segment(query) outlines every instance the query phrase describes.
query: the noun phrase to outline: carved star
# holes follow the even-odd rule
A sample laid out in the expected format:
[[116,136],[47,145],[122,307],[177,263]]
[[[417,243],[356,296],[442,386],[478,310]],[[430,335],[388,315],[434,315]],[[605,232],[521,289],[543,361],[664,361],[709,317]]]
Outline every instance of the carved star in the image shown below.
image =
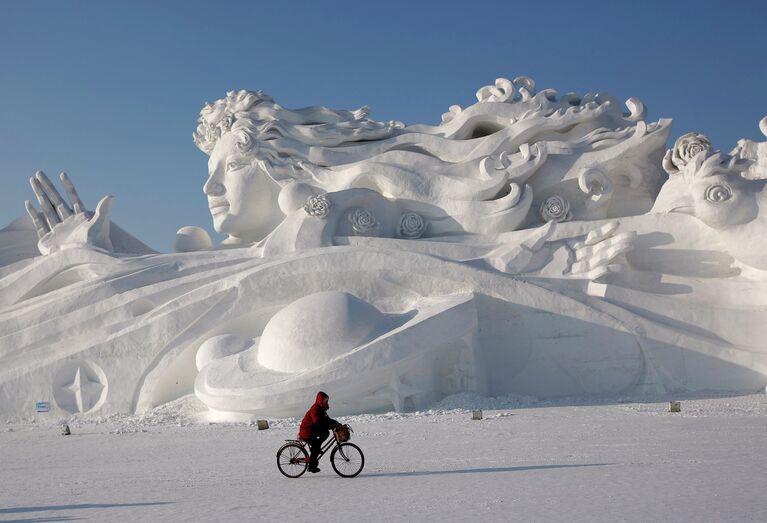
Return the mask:
[[84,413],[91,409],[98,400],[104,387],[99,381],[91,381],[83,367],[78,365],[73,382],[63,388],[71,393],[74,397],[75,403],[79,412]]

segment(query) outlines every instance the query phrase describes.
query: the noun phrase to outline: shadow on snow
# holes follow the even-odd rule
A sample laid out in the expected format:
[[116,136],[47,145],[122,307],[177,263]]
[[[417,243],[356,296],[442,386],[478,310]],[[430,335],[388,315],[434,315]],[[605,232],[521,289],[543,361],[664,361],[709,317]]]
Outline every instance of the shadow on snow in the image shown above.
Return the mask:
[[615,465],[615,463],[600,463],[596,464],[576,464],[554,465],[537,465],[512,467],[480,468],[450,470],[428,471],[394,472],[387,472],[363,474],[364,477],[398,477],[421,476],[452,474],[494,473],[505,472],[518,472],[532,470],[538,470],[568,468],[595,467]]
[[[140,502],[138,503],[123,503],[101,504],[83,504],[61,505],[23,507],[0,508],[0,514],[12,514],[36,512],[85,509],[102,508],[129,507],[153,506],[160,505],[172,504],[172,502]],[[26,521],[64,521],[73,519],[61,517],[63,518],[48,518],[25,520]]]

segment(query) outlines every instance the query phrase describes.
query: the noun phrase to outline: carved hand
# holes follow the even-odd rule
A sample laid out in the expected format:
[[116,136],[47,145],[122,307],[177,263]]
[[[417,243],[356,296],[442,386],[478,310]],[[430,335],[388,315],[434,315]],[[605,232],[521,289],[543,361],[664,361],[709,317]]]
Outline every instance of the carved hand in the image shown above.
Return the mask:
[[65,173],[60,173],[60,179],[67,192],[71,206],[66,203],[43,171],[39,171],[29,180],[41,208],[39,212],[29,200],[25,201],[25,207],[33,222],[39,238],[38,249],[44,256],[65,248],[87,245],[111,251],[113,247],[110,238],[110,216],[112,196],[105,196],[98,203],[94,212],[86,211],[73,184]]
[[[577,279],[586,279],[600,283],[604,282],[609,274],[623,271],[627,263],[623,255],[634,248],[636,231],[615,234],[619,225],[619,221],[612,221],[588,233],[583,240],[583,235],[572,236],[562,225],[553,220],[541,226],[531,230],[521,243],[502,245],[487,254],[485,258],[489,264],[498,270],[511,274],[539,273],[548,277],[563,277]],[[569,256],[564,253],[569,251]]]
[[615,234],[619,224],[618,220],[606,224],[601,227],[590,232],[583,241],[568,242],[573,254],[569,271],[570,275],[577,278],[585,278],[598,283],[604,282],[609,274],[620,272],[625,268],[625,262],[622,256],[634,248],[634,242],[637,236],[635,231]]

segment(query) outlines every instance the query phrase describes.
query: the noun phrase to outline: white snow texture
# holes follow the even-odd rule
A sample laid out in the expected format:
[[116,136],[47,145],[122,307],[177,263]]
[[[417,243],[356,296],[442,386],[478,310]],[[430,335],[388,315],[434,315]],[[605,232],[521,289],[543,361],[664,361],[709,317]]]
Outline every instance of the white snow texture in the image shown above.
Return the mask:
[[641,101],[631,98],[624,109],[609,94],[559,95],[552,88],[538,92],[531,78],[520,77],[480,88],[475,105],[450,108],[437,126],[372,121],[366,108],[350,111],[317,107],[289,110],[262,92],[236,91],[202,109],[194,141],[210,158],[205,189],[215,229],[228,237],[216,248],[199,226],[179,229],[175,253],[157,254],[110,221],[112,197],[105,197],[89,212],[66,175],[60,175],[66,199],[43,172],[30,180],[38,204],[27,203],[28,215],[0,231],[0,417],[11,420],[137,416],[193,393],[210,421],[299,416],[318,389],[330,393],[336,414],[399,412],[462,406],[507,407],[481,398],[512,397],[523,407],[527,398],[611,398],[708,391],[754,392],[767,386],[767,193],[763,176],[767,146],[743,139],[729,155],[716,151],[706,136],[688,132],[666,151],[672,121],[647,122]]

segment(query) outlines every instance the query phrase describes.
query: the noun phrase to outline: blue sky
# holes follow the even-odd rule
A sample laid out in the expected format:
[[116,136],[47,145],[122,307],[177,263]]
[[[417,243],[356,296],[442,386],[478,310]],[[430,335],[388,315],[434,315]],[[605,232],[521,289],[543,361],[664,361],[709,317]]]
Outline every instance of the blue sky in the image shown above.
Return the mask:
[[649,118],[673,117],[673,137],[692,130],[706,133],[718,148],[729,150],[740,136],[763,140],[756,123],[767,113],[767,41],[764,37],[767,2],[650,1],[634,2],[393,1],[379,2],[245,2],[229,1],[39,2],[6,0],[0,4],[0,182],[0,228],[23,213],[23,200],[33,196],[26,180],[38,168],[52,174],[67,170],[89,209],[105,194],[115,194],[112,219],[157,250],[171,251],[176,230],[183,225],[200,225],[213,233],[202,189],[206,176],[206,158],[190,140],[200,107],[234,89],[263,89],[287,108],[318,104],[347,109],[370,104],[375,119],[397,119],[409,123],[436,123],[449,105],[473,103],[475,90],[499,77],[533,76],[539,88],[554,88],[562,92],[609,92],[622,100],[635,95],[649,107]]

